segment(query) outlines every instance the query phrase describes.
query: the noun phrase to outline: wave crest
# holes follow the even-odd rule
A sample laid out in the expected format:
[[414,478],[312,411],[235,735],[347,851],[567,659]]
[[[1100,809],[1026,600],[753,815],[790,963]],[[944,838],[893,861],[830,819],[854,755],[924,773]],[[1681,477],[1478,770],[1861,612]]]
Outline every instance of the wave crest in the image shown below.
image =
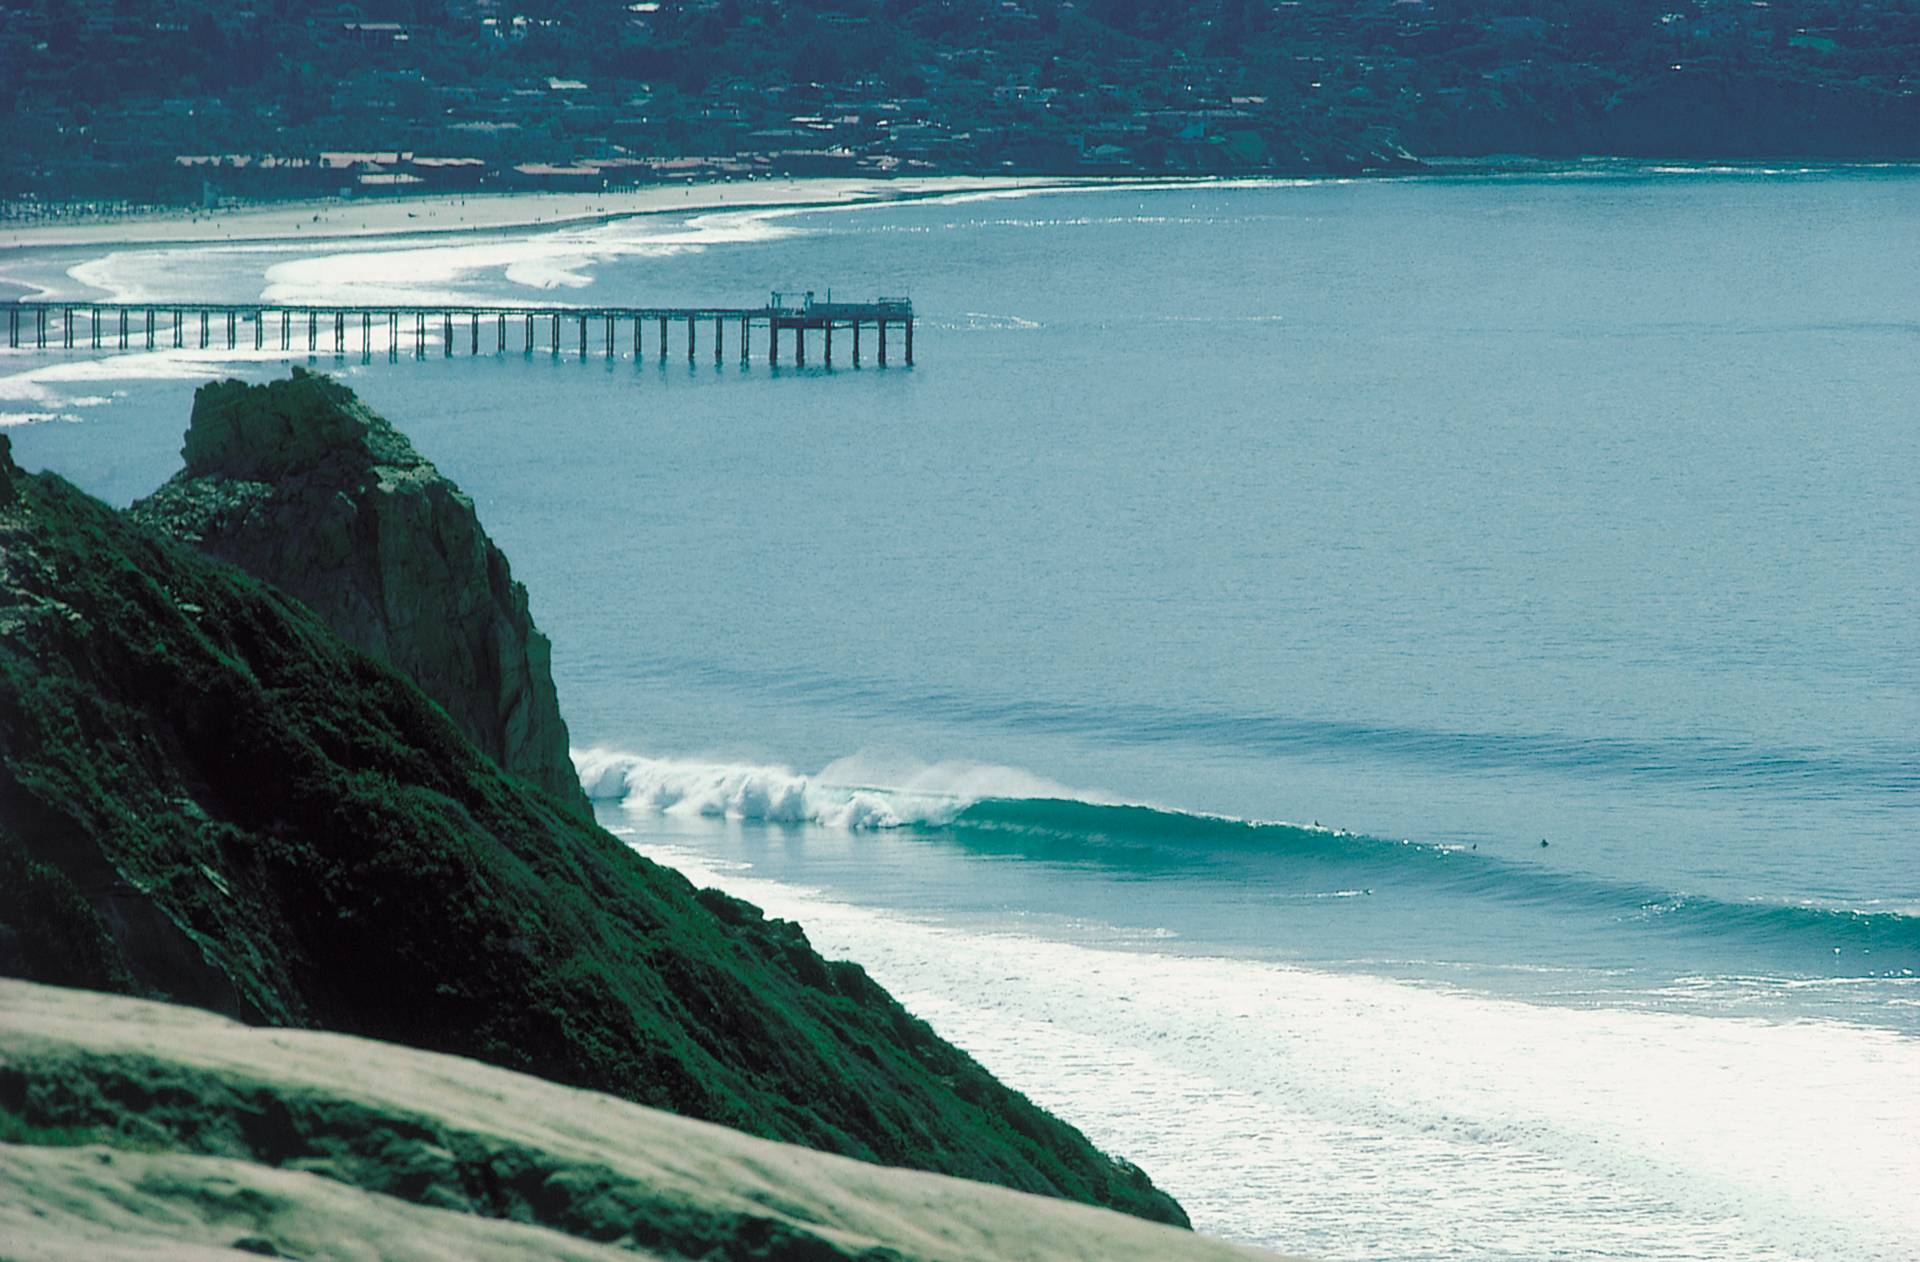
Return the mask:
[[904,763],[866,754],[838,760],[811,776],[780,765],[662,759],[602,748],[572,751],[575,765],[589,798],[622,802],[629,808],[663,813],[874,830],[950,824],[975,803],[996,798],[1074,798],[1074,791],[1011,767],[954,762],[931,764]]

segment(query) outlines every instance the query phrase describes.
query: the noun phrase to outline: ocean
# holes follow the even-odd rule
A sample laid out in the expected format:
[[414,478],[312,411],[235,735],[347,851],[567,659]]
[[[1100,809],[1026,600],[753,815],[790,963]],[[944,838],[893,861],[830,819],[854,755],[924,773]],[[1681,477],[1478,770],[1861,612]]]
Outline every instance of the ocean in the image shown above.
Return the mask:
[[[915,299],[917,366],[798,369],[709,358],[617,358],[508,354],[388,362],[321,358],[463,486],[528,589],[600,819],[642,851],[801,922],[823,951],[852,958],[1001,1077],[1148,1170],[1208,1232],[1322,1258],[1920,1259],[1920,471],[1920,172],[1896,168],[1692,168],[1593,163],[1555,173],[974,194],[858,209],[714,212],[447,239],[44,250],[0,258],[0,279],[66,296],[754,305],[772,289]],[[124,504],[171,474],[196,383],[285,373],[285,355],[193,351],[0,359],[0,414],[19,459]]]

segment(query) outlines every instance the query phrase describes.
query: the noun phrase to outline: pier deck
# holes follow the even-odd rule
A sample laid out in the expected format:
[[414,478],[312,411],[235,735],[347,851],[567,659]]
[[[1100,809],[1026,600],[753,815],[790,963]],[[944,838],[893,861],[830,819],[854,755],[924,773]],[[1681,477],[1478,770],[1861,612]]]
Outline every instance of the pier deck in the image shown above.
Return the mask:
[[736,334],[739,363],[750,363],[755,327],[766,333],[765,362],[778,366],[784,334],[790,334],[790,363],[806,366],[809,333],[817,333],[825,366],[834,366],[834,331],[850,334],[852,365],[862,366],[862,331],[871,332],[875,363],[887,366],[891,330],[897,330],[905,365],[914,364],[914,316],[911,300],[886,298],[860,303],[816,302],[811,294],[793,304],[778,293],[763,307],[573,307],[530,305],[285,304],[176,301],[129,303],[24,301],[7,303],[7,347],[39,350],[201,348],[268,349],[345,357],[354,351],[369,362],[379,344],[390,361],[400,360],[404,333],[412,357],[425,358],[434,333],[444,357],[507,352],[619,356],[630,335],[631,355],[638,362],[651,350],[666,363],[672,341],[681,340],[689,364],[697,361],[703,328],[708,332],[714,364],[724,363],[729,330]]

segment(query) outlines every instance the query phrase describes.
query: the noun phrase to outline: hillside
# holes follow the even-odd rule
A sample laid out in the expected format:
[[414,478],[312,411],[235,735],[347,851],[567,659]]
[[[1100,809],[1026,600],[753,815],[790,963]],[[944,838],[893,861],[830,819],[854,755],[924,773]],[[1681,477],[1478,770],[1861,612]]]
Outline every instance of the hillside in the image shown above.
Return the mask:
[[881,1168],[799,1149],[470,1062],[332,1034],[246,1029],[194,1010],[0,980],[0,1249],[13,1259],[132,1256],[190,1248],[295,1257],[476,1258],[679,1258],[891,1262],[1248,1262],[1269,1256],[1121,1215],[943,1177]]
[[332,1029],[460,1055],[824,1151],[983,1180],[1183,1224],[1183,1212],[1136,1168],[1098,1153],[1079,1133],[1006,1088],[902,1008],[855,965],[821,960],[800,930],[650,863],[549,796],[500,772],[405,677],[349,647],[291,599],[145,528],[49,474],[23,474],[0,435],[0,974],[182,1001],[266,1024]]
[[378,0],[329,6],[172,0],[93,7],[66,0],[0,1],[0,115],[11,142],[0,155],[0,194],[162,200],[511,187],[592,190],[650,180],[768,174],[1338,172],[1393,169],[1437,155],[1920,158],[1920,0],[1844,6],[1823,0],[1364,0],[1207,0],[1175,6],[1131,0],[685,0],[497,5],[488,0]]

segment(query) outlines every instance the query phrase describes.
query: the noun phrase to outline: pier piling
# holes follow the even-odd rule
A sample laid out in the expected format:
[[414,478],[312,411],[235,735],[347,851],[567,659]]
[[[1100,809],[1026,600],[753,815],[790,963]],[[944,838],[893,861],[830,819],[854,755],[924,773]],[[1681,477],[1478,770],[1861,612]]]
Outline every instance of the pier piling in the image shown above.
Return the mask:
[[[254,350],[265,349],[267,319],[278,313],[281,352],[293,350],[293,316],[305,312],[308,356],[319,354],[321,319],[331,317],[335,357],[347,355],[347,321],[358,316],[362,362],[371,362],[376,312],[385,312],[388,362],[399,362],[400,321],[410,313],[414,321],[414,358],[426,358],[429,319],[440,320],[443,358],[455,358],[456,320],[466,318],[468,355],[480,356],[482,319],[493,317],[496,355],[510,349],[509,318],[523,321],[523,351],[530,355],[539,345],[539,319],[551,320],[549,352],[556,358],[566,349],[576,349],[583,362],[592,355],[591,324],[601,323],[601,348],[608,361],[617,360],[620,321],[632,321],[635,363],[646,353],[644,323],[654,320],[659,334],[658,360],[667,363],[673,322],[685,321],[687,363],[698,364],[700,323],[711,318],[714,367],[726,365],[728,321],[738,320],[740,366],[752,364],[754,323],[765,322],[768,365],[779,367],[782,333],[793,334],[792,365],[806,367],[809,331],[821,331],[819,351],[826,369],[835,368],[835,335],[851,330],[853,366],[864,364],[868,325],[877,336],[876,362],[884,367],[889,361],[888,325],[901,324],[905,364],[912,365],[915,353],[914,313],[907,299],[885,299],[864,303],[817,302],[810,293],[803,302],[786,301],[777,293],[770,304],[760,308],[678,307],[531,308],[520,306],[282,306],[245,303],[180,303],[167,308],[175,349],[185,345],[188,316],[199,315],[199,348],[214,345],[213,316],[224,317],[228,350],[240,348],[240,322],[252,322]],[[60,346],[71,350],[76,344],[76,315],[88,320],[88,345],[97,349],[106,344],[106,321],[117,318],[119,349],[129,350],[135,342],[134,312],[144,321],[146,348],[157,346],[161,308],[153,304],[77,304],[69,301],[8,303],[7,346],[17,350],[25,340],[26,309],[32,309],[34,348],[47,349],[49,322],[59,319]],[[566,348],[563,322],[570,319],[576,324],[577,348]]]

